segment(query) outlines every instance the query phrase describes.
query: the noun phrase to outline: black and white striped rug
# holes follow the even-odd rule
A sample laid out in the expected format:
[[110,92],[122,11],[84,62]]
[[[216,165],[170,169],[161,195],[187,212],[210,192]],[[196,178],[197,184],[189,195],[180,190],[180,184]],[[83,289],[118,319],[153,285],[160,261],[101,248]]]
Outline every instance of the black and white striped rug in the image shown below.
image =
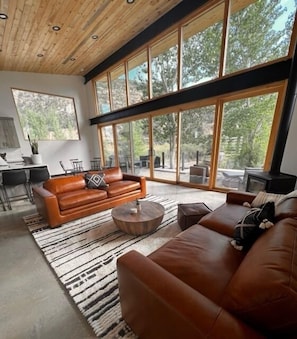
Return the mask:
[[25,217],[24,220],[39,247],[76,304],[93,329],[98,338],[132,338],[136,337],[121,317],[117,280],[116,263],[117,258],[133,248],[146,256],[158,248],[181,231],[177,223],[177,202],[154,196],[149,196],[143,200],[157,201],[165,207],[165,214],[162,222],[155,232],[140,236],[128,235],[119,230],[112,221],[111,210],[107,210],[72,222],[67,223],[58,228],[50,229],[38,214]]

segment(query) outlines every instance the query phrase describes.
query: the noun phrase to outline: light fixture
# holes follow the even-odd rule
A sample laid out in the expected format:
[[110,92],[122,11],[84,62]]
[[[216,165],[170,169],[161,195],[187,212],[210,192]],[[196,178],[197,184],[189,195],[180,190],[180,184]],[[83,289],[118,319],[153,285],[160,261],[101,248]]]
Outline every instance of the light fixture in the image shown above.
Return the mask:
[[54,31],[58,31],[62,28],[60,26],[54,25],[56,26],[52,26],[52,28]]
[[36,55],[38,56],[36,57],[43,57],[45,55],[41,53],[40,53]]
[[134,3],[135,0],[126,0],[128,4],[130,4]]
[[75,61],[77,59],[75,57],[71,57],[70,60],[71,61]]
[[8,18],[7,14],[3,13],[0,13],[0,19],[7,20],[5,19],[9,19]]
[[97,40],[99,38],[98,35],[95,34],[91,36],[92,39]]

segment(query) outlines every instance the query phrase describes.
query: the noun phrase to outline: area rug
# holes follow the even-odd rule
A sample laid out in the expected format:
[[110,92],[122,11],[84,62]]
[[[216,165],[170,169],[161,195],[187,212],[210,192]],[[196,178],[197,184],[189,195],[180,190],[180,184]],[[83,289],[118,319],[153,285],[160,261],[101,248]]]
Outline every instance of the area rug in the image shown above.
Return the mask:
[[67,223],[58,228],[51,229],[38,214],[26,216],[24,220],[40,249],[75,303],[93,329],[98,338],[137,338],[121,317],[116,268],[116,259],[133,248],[146,256],[165,243],[181,231],[177,223],[177,202],[154,196],[147,196],[144,200],[159,202],[165,207],[165,214],[161,224],[153,233],[140,236],[136,236],[125,234],[116,227],[111,216],[111,209],[71,222]]

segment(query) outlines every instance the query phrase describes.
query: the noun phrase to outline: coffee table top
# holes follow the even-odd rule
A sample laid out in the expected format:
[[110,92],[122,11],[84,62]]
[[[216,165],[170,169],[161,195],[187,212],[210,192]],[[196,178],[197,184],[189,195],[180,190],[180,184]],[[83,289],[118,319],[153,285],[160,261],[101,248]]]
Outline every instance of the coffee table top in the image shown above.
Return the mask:
[[136,202],[129,202],[119,206],[113,208],[111,214],[116,225],[123,231],[130,234],[139,235],[149,233],[156,229],[160,224],[163,218],[165,210],[161,204],[155,202],[147,201],[140,201],[141,209],[138,213],[132,214],[130,209],[136,207]]

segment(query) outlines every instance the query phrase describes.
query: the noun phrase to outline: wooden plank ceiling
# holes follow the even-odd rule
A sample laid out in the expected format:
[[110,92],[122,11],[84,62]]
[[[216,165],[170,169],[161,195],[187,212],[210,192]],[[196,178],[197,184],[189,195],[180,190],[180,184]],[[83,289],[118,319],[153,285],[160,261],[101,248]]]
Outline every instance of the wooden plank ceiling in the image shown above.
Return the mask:
[[[136,0],[131,5],[124,0],[0,0],[0,13],[8,15],[8,20],[0,19],[0,70],[72,75],[84,75],[97,65],[154,22],[183,0]],[[54,31],[53,26],[58,26],[61,30]]]

